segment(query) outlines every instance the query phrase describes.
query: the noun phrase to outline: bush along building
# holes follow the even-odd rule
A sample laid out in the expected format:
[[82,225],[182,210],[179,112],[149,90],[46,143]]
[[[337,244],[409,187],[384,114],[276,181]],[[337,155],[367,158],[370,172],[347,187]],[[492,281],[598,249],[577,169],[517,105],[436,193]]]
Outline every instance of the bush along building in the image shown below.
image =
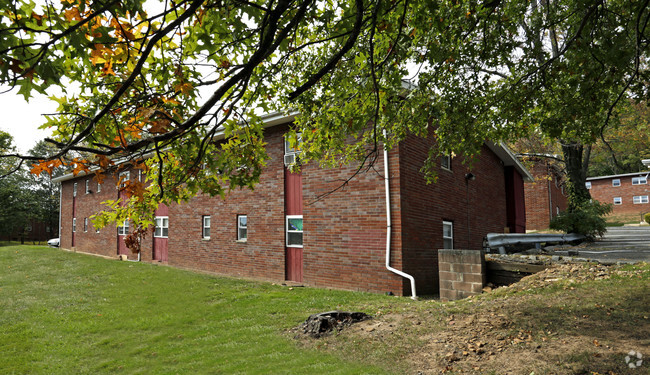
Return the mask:
[[[505,146],[486,142],[479,157],[468,171],[459,157],[442,157],[436,184],[426,184],[421,168],[433,140],[411,136],[378,158],[374,170],[357,175],[344,186],[340,185],[356,171],[355,165],[326,170],[314,164],[303,165],[299,173],[292,173],[285,164],[294,161],[294,151],[287,147],[284,137],[293,118],[278,114],[266,116],[265,142],[270,158],[254,191],[243,189],[231,191],[225,199],[199,194],[186,203],[159,207],[156,213],[156,228],[144,241],[140,255],[141,261],[162,262],[173,266],[244,278],[278,282],[291,281],[310,286],[406,295],[439,293],[437,250],[443,248],[480,249],[487,232],[525,232],[524,181],[533,178]],[[101,209],[101,201],[117,198],[120,193],[115,184],[120,176],[106,176],[101,185],[90,175],[67,175],[56,179],[62,184],[61,203],[61,246],[67,249],[113,257],[120,253],[137,260],[124,245],[123,237],[129,230],[128,222],[114,228],[94,229],[89,218]],[[128,172],[121,172],[123,179],[138,179],[140,174],[134,169]]]
[[597,200],[602,203],[608,203],[613,204],[613,208],[612,215],[630,215],[642,220],[643,214],[650,212],[650,188],[648,184],[648,172],[640,172],[605,176],[591,177],[587,178],[586,185],[590,192],[593,199]]
[[534,179],[533,183],[524,184],[525,196],[526,220],[526,229],[531,231],[548,229],[551,219],[567,209],[567,197],[564,186],[564,176],[562,170],[557,166],[546,158],[529,158],[528,160],[531,164],[528,168]]

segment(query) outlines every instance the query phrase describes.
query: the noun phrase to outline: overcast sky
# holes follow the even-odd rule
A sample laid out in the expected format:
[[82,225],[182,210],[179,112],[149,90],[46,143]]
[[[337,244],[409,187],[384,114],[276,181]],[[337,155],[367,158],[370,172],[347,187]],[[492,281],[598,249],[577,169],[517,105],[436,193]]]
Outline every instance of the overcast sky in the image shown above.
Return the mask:
[[29,102],[25,101],[22,95],[16,95],[17,89],[0,94],[0,129],[9,133],[14,137],[14,143],[22,153],[27,152],[40,140],[51,135],[51,130],[46,130],[38,129],[46,120],[43,114],[51,114],[56,112],[57,103],[49,100],[46,96],[35,93],[33,97],[29,99]]

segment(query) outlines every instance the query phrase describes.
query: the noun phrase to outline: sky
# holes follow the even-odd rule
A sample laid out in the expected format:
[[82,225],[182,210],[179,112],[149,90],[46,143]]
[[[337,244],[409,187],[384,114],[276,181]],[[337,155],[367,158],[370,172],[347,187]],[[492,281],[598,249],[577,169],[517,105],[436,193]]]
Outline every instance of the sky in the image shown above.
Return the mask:
[[15,144],[21,153],[25,153],[35,146],[38,141],[51,135],[51,130],[47,130],[37,129],[47,121],[43,115],[55,113],[58,105],[57,103],[49,100],[45,95],[34,93],[33,97],[26,101],[22,95],[16,95],[17,89],[7,92],[5,87],[4,90],[0,90],[0,129],[9,133],[13,136]]

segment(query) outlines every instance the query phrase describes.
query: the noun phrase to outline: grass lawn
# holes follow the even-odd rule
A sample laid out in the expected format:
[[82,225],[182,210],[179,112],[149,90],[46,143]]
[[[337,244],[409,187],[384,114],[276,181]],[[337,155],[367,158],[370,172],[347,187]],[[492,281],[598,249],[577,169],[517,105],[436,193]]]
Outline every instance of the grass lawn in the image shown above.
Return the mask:
[[266,283],[256,283],[217,277],[143,263],[121,262],[43,247],[27,246],[7,246],[0,249],[0,374],[15,374],[180,373],[236,374],[241,373],[342,374],[383,373],[387,371],[362,361],[348,362],[339,356],[300,346],[286,330],[301,323],[309,314],[335,309],[373,311],[374,306],[388,300],[399,305],[403,299],[378,295],[303,288],[290,288]]
[[[460,301],[445,303],[425,299],[415,302],[407,298],[307,288],[295,288],[223,278],[144,263],[122,262],[35,246],[0,246],[0,374],[102,374],[106,373],[253,374],[441,374],[650,374],[650,264],[608,266],[581,263],[556,266],[525,278],[518,283]],[[346,329],[339,334],[319,339],[306,338],[290,331],[311,314],[335,309],[370,313],[374,318]],[[631,349],[644,355],[641,368],[630,369],[625,359]]]

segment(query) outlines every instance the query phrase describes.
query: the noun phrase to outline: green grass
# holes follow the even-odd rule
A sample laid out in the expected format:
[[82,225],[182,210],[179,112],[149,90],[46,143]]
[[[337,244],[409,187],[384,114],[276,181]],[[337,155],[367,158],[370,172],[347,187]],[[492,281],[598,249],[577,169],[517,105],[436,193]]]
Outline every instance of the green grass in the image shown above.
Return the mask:
[[388,303],[399,306],[409,300],[371,294],[304,288],[289,288],[268,283],[257,283],[217,277],[143,263],[121,262],[36,246],[7,246],[0,249],[0,374],[192,373],[227,374],[245,373],[336,374],[384,373],[388,371],[364,362],[364,356],[357,360],[299,345],[287,331],[313,313],[335,309],[376,311],[376,306]]

